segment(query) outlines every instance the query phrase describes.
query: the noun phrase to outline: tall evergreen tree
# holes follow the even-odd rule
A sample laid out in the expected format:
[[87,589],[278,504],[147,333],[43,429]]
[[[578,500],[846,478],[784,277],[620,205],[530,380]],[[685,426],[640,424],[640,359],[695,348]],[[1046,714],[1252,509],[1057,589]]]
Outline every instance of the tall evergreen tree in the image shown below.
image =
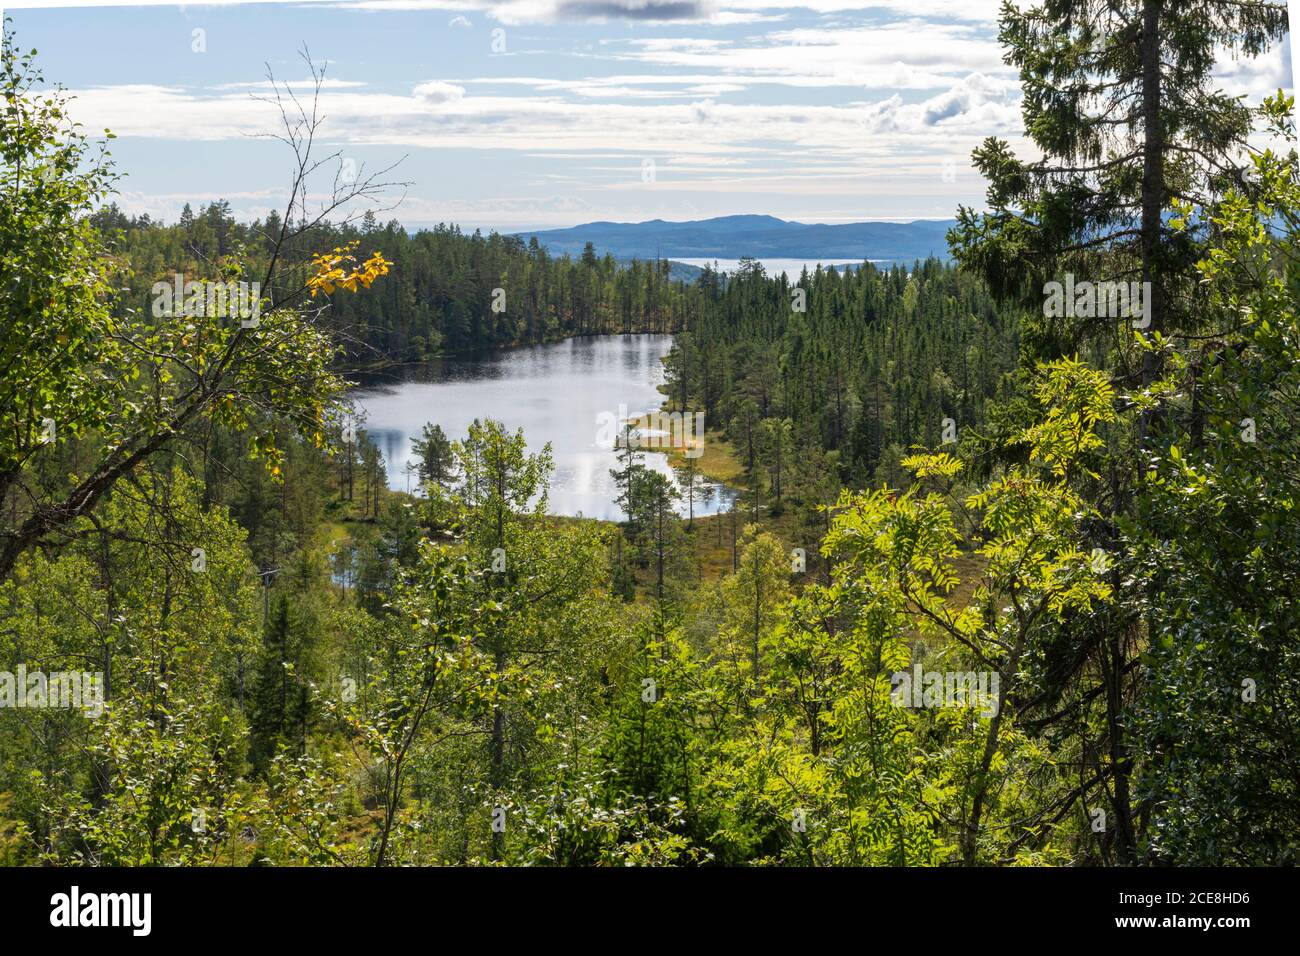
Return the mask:
[[454,473],[454,461],[451,444],[439,424],[426,423],[423,428],[421,438],[413,441],[413,448],[419,459],[419,474],[421,483],[425,485],[432,484],[444,487]]
[[[1254,57],[1288,30],[1285,3],[1225,0],[1045,0],[1026,10],[1004,1],[1000,19],[1006,61],[1020,69],[1025,130],[1044,157],[1033,161],[1017,158],[1006,142],[991,136],[973,154],[975,165],[989,182],[987,214],[963,207],[949,238],[958,261],[986,278],[996,293],[1042,307],[1044,284],[1071,272],[1081,281],[1147,282],[1149,314],[1135,320],[1151,334],[1182,331],[1195,321],[1193,268],[1206,237],[1171,230],[1166,215],[1174,199],[1208,207],[1240,178],[1243,150],[1252,125],[1250,108],[1217,88],[1212,73],[1219,51]],[[1040,357],[1049,358],[1075,350],[1084,337],[1128,343],[1132,332],[1109,315],[1078,322],[1048,322],[1032,330]],[[1148,386],[1158,372],[1157,353],[1147,350],[1136,378]]]

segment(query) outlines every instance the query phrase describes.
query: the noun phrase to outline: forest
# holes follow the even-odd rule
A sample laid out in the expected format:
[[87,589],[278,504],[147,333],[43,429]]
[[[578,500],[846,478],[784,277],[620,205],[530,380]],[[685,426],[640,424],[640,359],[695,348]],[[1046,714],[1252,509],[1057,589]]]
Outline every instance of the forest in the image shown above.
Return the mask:
[[[101,235],[117,240],[128,264],[117,309],[147,308],[154,278],[178,272],[186,276],[218,274],[224,262],[236,261],[247,271],[263,270],[277,249],[285,257],[309,258],[317,252],[359,241],[398,265],[388,282],[357,290],[357,295],[334,301],[320,319],[344,351],[342,360],[355,367],[390,361],[416,361],[442,353],[539,343],[577,335],[669,331],[683,326],[690,311],[698,307],[698,292],[670,279],[668,261],[617,263],[611,255],[599,256],[590,244],[578,260],[551,257],[538,243],[496,233],[464,235],[454,224],[408,233],[396,219],[380,226],[372,209],[336,223],[313,219],[308,228],[277,242],[284,222],[277,212],[258,222],[236,223],[227,202],[218,200],[202,207],[196,216],[187,203],[177,224],[168,226],[145,215],[129,218],[111,201],[89,216]],[[493,290],[503,290],[497,310],[492,308]]]
[[[381,177],[342,183],[319,210],[306,204],[313,116],[288,114],[291,198],[284,214],[239,224],[220,200],[167,224],[120,211],[110,145],[70,122],[66,97],[7,29],[0,72],[5,187],[0,230],[0,864],[136,866],[1110,866],[1295,864],[1300,850],[1300,433],[1300,181],[1291,96],[1246,103],[1216,90],[1215,50],[1256,55],[1287,34],[1284,4],[1047,2],[1027,11],[1003,7],[1000,41],[1020,74],[1033,159],[990,137],[974,158],[988,185],[986,209],[959,209],[948,261],[770,276],[757,261],[677,282],[665,262],[618,262],[590,247],[576,260],[503,235],[407,229],[348,211],[385,188]],[[674,333],[664,388],[667,409],[706,413],[704,456],[675,458],[690,495],[697,468],[732,480],[743,492],[728,515],[681,515],[680,492],[624,443],[616,474],[624,522],[558,518],[546,510],[553,460],[500,421],[478,421],[462,436],[429,423],[419,442],[421,495],[388,488],[380,450],[350,418],[349,384],[365,371],[461,351],[636,331]],[[174,274],[192,283],[258,283],[256,316],[154,305]],[[1139,282],[1143,312],[1044,308],[1049,283]]]

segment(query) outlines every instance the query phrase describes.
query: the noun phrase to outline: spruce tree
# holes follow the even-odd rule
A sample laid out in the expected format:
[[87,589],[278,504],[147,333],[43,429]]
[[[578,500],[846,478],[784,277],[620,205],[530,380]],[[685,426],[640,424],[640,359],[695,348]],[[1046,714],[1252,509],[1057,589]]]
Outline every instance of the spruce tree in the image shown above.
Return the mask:
[[[961,266],[982,275],[1001,298],[1020,298],[1041,312],[1045,284],[1072,273],[1080,282],[1147,282],[1149,313],[1133,320],[1149,334],[1185,331],[1199,321],[1192,272],[1207,237],[1172,230],[1167,213],[1175,199],[1206,207],[1241,180],[1246,140],[1252,128],[1251,108],[1216,87],[1212,71],[1217,55],[1256,56],[1287,31],[1286,4],[1229,0],[1046,0],[1024,10],[1004,1],[999,22],[1006,62],[1020,68],[1025,133],[1043,154],[1039,160],[1017,158],[1005,141],[990,136],[972,155],[976,166],[989,183],[987,214],[963,207],[948,239]],[[1107,316],[1059,316],[1027,330],[1032,348],[1044,359],[1071,352],[1086,340],[1131,341],[1130,323]],[[1146,352],[1139,380],[1149,385],[1159,370],[1155,352]]]

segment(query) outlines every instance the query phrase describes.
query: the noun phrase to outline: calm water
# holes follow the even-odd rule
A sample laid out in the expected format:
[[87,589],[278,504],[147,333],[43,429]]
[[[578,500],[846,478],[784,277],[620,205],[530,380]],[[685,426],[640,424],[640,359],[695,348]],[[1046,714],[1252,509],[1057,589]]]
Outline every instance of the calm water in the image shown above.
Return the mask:
[[[820,263],[823,269],[852,270],[859,268],[862,264],[862,260],[849,261],[843,260],[815,260],[784,258],[765,258],[759,260],[768,276],[775,276],[784,272],[791,281],[797,280],[805,268],[811,275]],[[715,266],[722,271],[733,273],[739,269],[740,259],[697,258],[676,258],[673,260],[703,268],[706,265]],[[886,260],[871,260],[878,263]]]
[[[407,367],[394,382],[357,391],[353,397],[366,416],[363,427],[382,452],[387,463],[389,487],[415,490],[418,479],[404,468],[415,461],[411,444],[428,421],[439,425],[452,441],[463,438],[474,418],[500,420],[511,430],[522,426],[531,452],[551,441],[555,467],[547,505],[553,514],[617,520],[624,516],[614,500],[617,493],[609,471],[617,465],[612,444],[597,442],[602,414],[617,415],[622,404],[630,416],[658,409],[664,399],[656,387],[665,380],[661,360],[671,346],[671,335],[629,335],[571,339],[564,342],[439,360],[435,363]],[[696,515],[709,515],[728,508],[732,495],[729,488],[697,479]],[[646,466],[677,480],[663,453],[646,451],[641,457]]]

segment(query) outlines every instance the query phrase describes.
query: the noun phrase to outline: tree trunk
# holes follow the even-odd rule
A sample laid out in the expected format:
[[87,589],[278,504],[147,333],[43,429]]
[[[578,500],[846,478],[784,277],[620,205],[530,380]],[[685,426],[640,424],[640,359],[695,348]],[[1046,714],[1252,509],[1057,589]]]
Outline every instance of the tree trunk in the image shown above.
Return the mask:
[[[1143,0],[1141,44],[1143,121],[1143,168],[1141,188],[1141,273],[1150,310],[1150,326],[1145,330],[1148,334],[1162,332],[1165,326],[1164,303],[1160,260],[1162,233],[1162,215],[1167,197],[1163,169],[1165,146],[1161,114],[1161,52],[1160,19],[1162,0]],[[1149,351],[1143,357],[1142,384],[1146,388],[1159,376],[1161,363],[1157,353]],[[1145,440],[1151,416],[1149,412],[1143,416],[1141,435]]]

